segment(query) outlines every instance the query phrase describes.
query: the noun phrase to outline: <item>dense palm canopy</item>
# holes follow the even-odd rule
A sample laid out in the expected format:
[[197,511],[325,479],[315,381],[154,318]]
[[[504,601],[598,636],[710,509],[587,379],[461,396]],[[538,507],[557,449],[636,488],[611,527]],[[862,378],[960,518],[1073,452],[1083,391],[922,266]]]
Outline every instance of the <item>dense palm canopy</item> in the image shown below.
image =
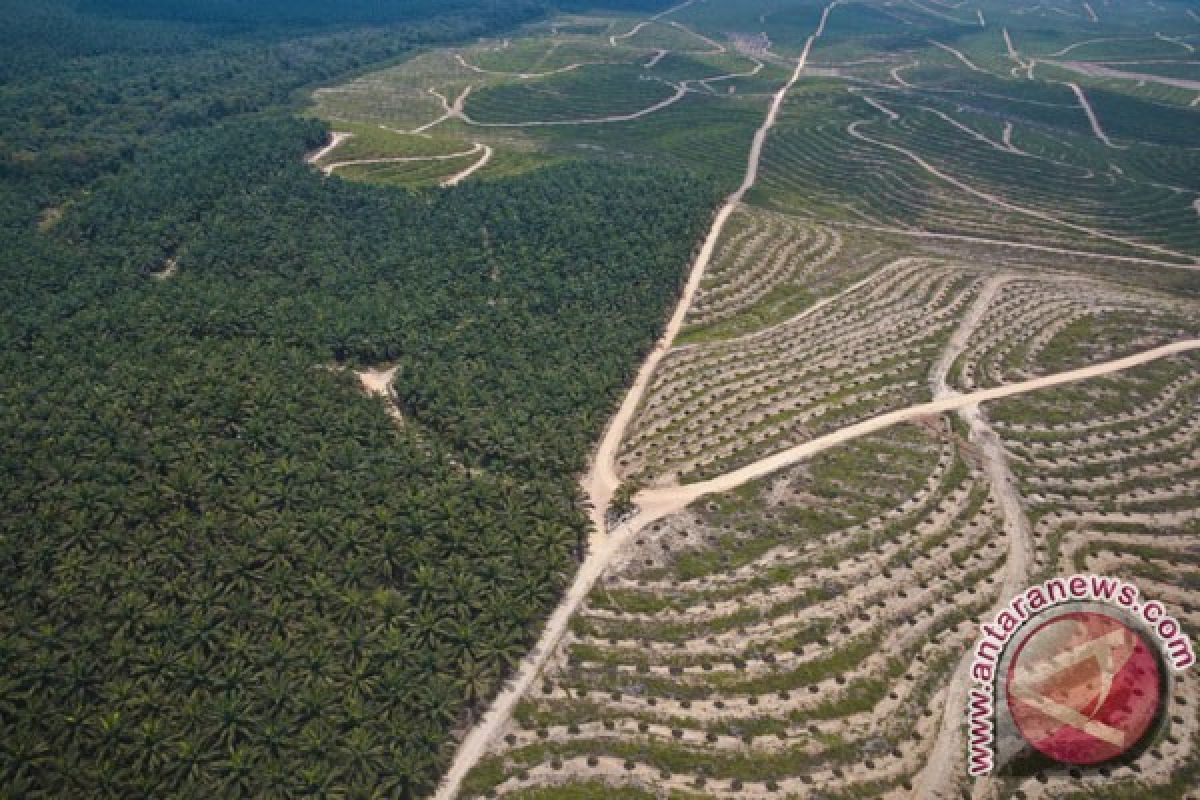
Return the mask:
[[[53,75],[7,82],[0,91],[3,124],[0,299],[0,683],[0,797],[419,796],[435,781],[454,730],[486,701],[520,655],[572,569],[586,526],[573,478],[610,407],[658,328],[714,200],[712,186],[675,173],[568,164],[518,178],[426,194],[402,193],[325,179],[301,162],[327,131],[274,110],[281,92],[323,76],[330,64],[306,72],[308,47],[346,55],[335,69],[354,67],[356,42],[383,42],[371,31],[277,44],[303,56],[289,66],[234,37],[163,53],[140,38],[162,32],[141,22],[118,28],[134,42],[117,58],[70,52]],[[57,92],[66,73],[113,78],[112,109],[95,110],[88,83],[71,90],[82,105],[51,127],[30,102],[38,91]],[[399,362],[397,388],[406,420],[399,426],[359,389],[349,367]],[[210,106],[199,116],[162,117],[163,110],[206,103],[220,92],[195,65],[231,70],[252,115]],[[494,20],[441,19],[432,35],[468,35],[530,13],[522,4],[490,3]],[[49,44],[13,55],[42,65]],[[189,28],[170,28],[181,41],[202,35]],[[31,29],[44,9],[19,21]]]

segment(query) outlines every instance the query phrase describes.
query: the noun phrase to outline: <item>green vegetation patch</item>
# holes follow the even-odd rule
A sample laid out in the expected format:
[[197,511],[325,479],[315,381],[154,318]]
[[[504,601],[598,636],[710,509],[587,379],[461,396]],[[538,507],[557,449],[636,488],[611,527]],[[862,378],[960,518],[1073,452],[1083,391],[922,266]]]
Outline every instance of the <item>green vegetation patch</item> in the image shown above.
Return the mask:
[[640,65],[591,65],[528,83],[510,83],[484,88],[472,94],[466,104],[466,113],[477,122],[506,124],[540,121],[569,121],[632,114],[666,100],[675,94],[675,88],[664,81],[644,75]]
[[389,158],[438,156],[470,150],[472,145],[457,137],[442,135],[436,133],[423,135],[411,134],[390,130],[382,125],[339,121],[333,126],[335,130],[353,134],[322,159],[321,165],[359,160]]

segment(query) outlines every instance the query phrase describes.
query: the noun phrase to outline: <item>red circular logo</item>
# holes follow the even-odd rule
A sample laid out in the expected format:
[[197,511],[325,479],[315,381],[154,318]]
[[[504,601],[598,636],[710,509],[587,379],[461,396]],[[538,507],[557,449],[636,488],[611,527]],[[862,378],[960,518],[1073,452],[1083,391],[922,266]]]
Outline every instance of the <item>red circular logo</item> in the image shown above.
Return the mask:
[[1158,716],[1162,699],[1160,664],[1142,635],[1110,615],[1089,611],[1077,611],[1061,614],[1039,625],[1020,643],[1007,672],[1006,694],[1012,718],[1020,733],[1034,748],[1057,761],[1077,765],[1097,764],[1120,756],[1138,745]]

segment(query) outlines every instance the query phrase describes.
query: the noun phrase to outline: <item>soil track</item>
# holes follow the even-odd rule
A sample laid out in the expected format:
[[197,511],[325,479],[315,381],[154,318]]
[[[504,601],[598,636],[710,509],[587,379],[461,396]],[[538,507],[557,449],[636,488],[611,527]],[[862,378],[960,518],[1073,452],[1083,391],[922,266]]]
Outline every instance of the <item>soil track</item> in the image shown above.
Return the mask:
[[686,81],[677,85],[670,84],[675,90],[673,95],[651,106],[629,114],[613,115],[602,117],[567,120],[557,120],[492,123],[476,121],[463,111],[456,115],[468,125],[486,128],[507,128],[577,126],[633,121],[665,109],[681,100],[689,91],[688,84],[700,81]]
[[400,423],[404,421],[397,402],[397,397],[393,386],[393,382],[399,368],[392,367],[387,369],[380,369],[370,368],[356,373],[362,387],[367,393],[383,398],[386,403],[387,413]]
[[1094,63],[1077,61],[1047,61],[1046,63],[1088,76],[1095,77],[1120,79],[1138,82],[1154,83],[1177,88],[1200,91],[1200,81],[1181,78],[1176,78],[1149,73],[1131,72],[1117,69],[1104,65]]
[[1116,149],[1126,149],[1114,144],[1110,139],[1101,124],[1091,104],[1083,90],[1079,85],[1069,81],[1066,85],[1071,89],[1088,119],[1094,134],[1100,141],[1108,147]]
[[452,118],[461,118],[464,110],[466,100],[474,87],[468,85],[460,94],[452,105],[448,99],[434,88],[429,88],[428,92],[441,100],[444,110],[443,115],[432,121],[409,132],[415,134],[422,134],[434,127]]
[[477,142],[471,150],[439,155],[400,157],[390,157],[352,160],[332,163],[324,166],[322,170],[326,175],[330,175],[335,171],[342,168],[352,166],[377,165],[453,160],[476,154],[482,150],[486,151],[491,149]]
[[[970,235],[945,233],[849,222],[825,220],[824,224],[836,227],[864,230],[911,238],[937,240],[955,241],[1039,252],[1083,258],[1106,260],[1172,269],[1195,270],[1200,269],[1200,264],[1183,264],[1152,259],[1099,252],[1093,252]],[[1200,199],[1196,199],[1196,211],[1200,215]]]
[[345,141],[354,136],[351,132],[334,132],[331,135],[331,139],[330,143],[306,157],[306,163],[315,164],[335,150]]
[[476,142],[476,148],[482,148],[483,152],[481,157],[477,162],[463,170],[443,180],[439,185],[443,188],[449,188],[457,185],[487,165],[490,161],[494,153],[493,147]]
[[441,118],[456,117],[468,125],[484,128],[516,128],[593,125],[632,121],[645,117],[663,110],[682,100],[692,89],[693,85],[706,86],[710,83],[755,76],[764,68],[762,62],[754,61],[755,66],[750,70],[744,72],[723,74],[700,79],[688,79],[677,84],[661,81],[675,90],[674,94],[653,105],[635,112],[624,114],[582,119],[511,122],[480,122],[469,116],[462,107],[463,98]]
[[954,56],[967,67],[973,71],[986,74],[991,74],[986,70],[981,68],[975,64],[963,53],[959,50],[936,40],[930,40],[930,43]]
[[[1009,547],[1005,565],[1005,579],[999,596],[1001,604],[1021,589],[1027,578],[1033,558],[1033,540],[1031,526],[1024,512],[1003,444],[992,429],[978,403],[959,409],[958,414],[968,425],[971,439],[979,448],[992,493],[1001,511]],[[969,650],[958,664],[945,692],[939,732],[928,760],[916,779],[914,797],[950,797],[960,774],[959,766],[965,747],[962,737],[962,721],[965,717],[968,678],[971,655]],[[948,385],[949,370],[965,350],[970,339],[991,306],[998,291],[1012,276],[1002,273],[988,280],[931,370],[930,384],[936,399],[956,396],[957,392]]]
[[650,69],[656,66],[662,59],[668,55],[670,51],[665,49],[658,49],[650,59],[643,64],[643,68]]
[[986,283],[931,369],[930,384],[935,400],[955,394],[948,384],[948,375],[953,364],[965,350],[971,335],[986,314],[1001,286],[1009,280],[1010,276],[1006,274],[1000,274],[990,278]]
[[[679,302],[659,342],[643,364],[631,389],[608,427],[594,458],[592,469],[583,481],[584,489],[598,514],[603,514],[619,484],[615,466],[617,450],[658,365],[670,348],[679,332],[727,222],[746,194],[756,183],[761,155],[770,129],[774,126],[788,92],[800,78],[815,39],[820,36],[834,3],[826,8],[816,33],[808,39],[806,46],[788,83],[777,92],[764,122],[754,137],[743,182],[719,210],[692,269]],[[598,530],[604,531],[603,517],[594,520]]]
[[434,796],[434,800],[450,800],[456,796],[466,775],[477,763],[510,716],[517,702],[532,684],[566,630],[570,618],[581,605],[595,582],[635,529],[632,525],[623,525],[610,532],[606,531],[605,515],[618,484],[615,467],[617,449],[658,364],[668,351],[682,325],[724,228],[730,217],[757,179],[759,163],[766,138],[778,117],[788,93],[801,76],[814,43],[822,34],[830,11],[842,0],[836,0],[824,9],[818,29],[810,36],[789,80],[775,95],[765,120],[754,137],[743,182],[720,209],[696,259],[679,302],[659,342],[643,364],[633,385],[604,434],[589,471],[582,481],[582,486],[592,505],[592,519],[595,529],[588,555],[564,597],[549,619],[537,644],[523,661],[515,676],[493,701],[489,709],[461,743],[451,766]]
[[1200,339],[1190,339],[1159,347],[1119,359],[1024,381],[962,394],[952,395],[871,418],[780,452],[752,464],[709,480],[675,487],[643,491],[633,498],[640,510],[630,524],[634,527],[640,527],[682,509],[706,495],[727,492],[803,460],[827,449],[898,424],[965,408],[983,403],[1123,371],[1167,357],[1200,349]]

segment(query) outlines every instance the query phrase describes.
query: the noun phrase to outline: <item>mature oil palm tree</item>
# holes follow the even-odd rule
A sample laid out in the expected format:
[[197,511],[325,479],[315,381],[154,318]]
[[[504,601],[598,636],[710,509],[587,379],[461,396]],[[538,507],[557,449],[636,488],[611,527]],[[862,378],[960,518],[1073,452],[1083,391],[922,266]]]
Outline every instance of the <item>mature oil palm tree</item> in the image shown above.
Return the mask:
[[496,685],[497,675],[492,666],[477,659],[468,653],[458,664],[459,679],[458,684],[469,722],[473,723],[476,711],[485,705],[489,699]]
[[451,634],[451,621],[433,606],[428,605],[417,608],[412,617],[410,631],[410,637],[413,647],[418,651],[432,651],[442,642],[449,638]]

